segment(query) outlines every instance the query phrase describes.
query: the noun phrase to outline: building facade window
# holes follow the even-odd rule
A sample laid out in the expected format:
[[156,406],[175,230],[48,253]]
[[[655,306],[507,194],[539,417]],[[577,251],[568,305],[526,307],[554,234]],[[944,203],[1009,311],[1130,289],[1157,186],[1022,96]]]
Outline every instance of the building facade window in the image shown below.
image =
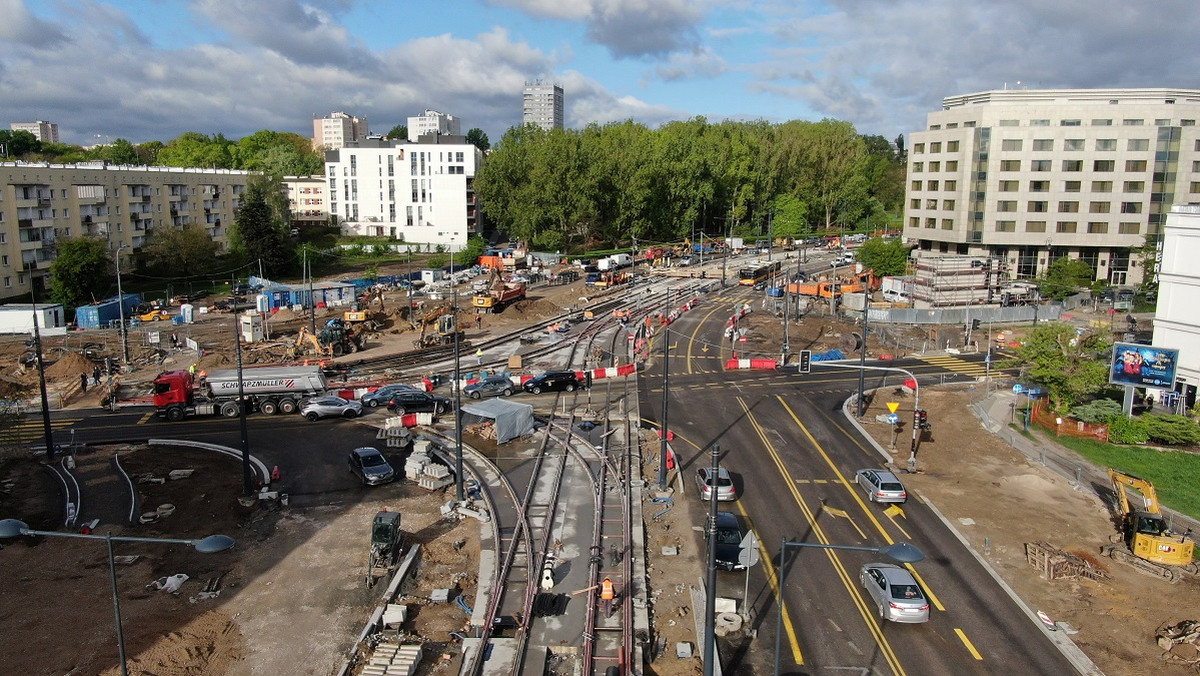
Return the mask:
[[1058,221],[1056,224],[1056,233],[1071,234],[1076,233],[1077,223],[1072,221]]
[[997,212],[1015,212],[1017,209],[1017,202],[1014,200],[1001,200],[997,202]]
[[1118,234],[1127,235],[1136,235],[1140,233],[1140,223],[1134,222],[1122,222],[1118,224]]
[[1026,211],[1030,213],[1043,213],[1048,211],[1048,201],[1028,201]]
[[1126,160],[1125,165],[1125,171],[1131,173],[1142,173],[1146,171],[1147,165],[1146,160]]
[[1095,150],[1103,152],[1115,151],[1117,148],[1117,139],[1096,139],[1095,144]]
[[1123,192],[1128,193],[1143,193],[1145,190],[1145,181],[1125,181],[1123,185]]
[[946,148],[947,152],[959,152],[960,142],[956,140],[947,141]]
[[1142,202],[1121,202],[1121,213],[1126,214],[1138,214],[1142,213]]
[[1032,150],[1036,152],[1046,152],[1053,151],[1054,147],[1053,139],[1034,139],[1032,146]]
[[1001,160],[1000,167],[1000,171],[1007,172],[1015,172],[1020,171],[1021,164],[1019,160],[1013,159],[1011,160]]
[[1108,222],[1089,222],[1087,225],[1087,234],[1108,234]]
[[1079,201],[1060,201],[1058,204],[1058,213],[1077,213],[1079,210]]
[[1067,172],[1081,172],[1083,169],[1083,160],[1062,160],[1062,171]]
[[1093,172],[1113,172],[1115,168],[1115,160],[1095,160],[1093,163]]
[[1091,191],[1097,193],[1112,193],[1113,181],[1092,181],[1091,186]]
[[1046,230],[1046,221],[1027,221],[1025,227],[1025,231],[1031,233],[1044,233]]
[[1074,192],[1080,192],[1081,188],[1081,181],[1075,180],[1064,181],[1064,191],[1069,193]]
[[951,160],[946,162],[946,172],[954,172],[958,171],[958,160]]
[[1133,152],[1148,151],[1149,145],[1149,139],[1127,139],[1127,150]]
[[1089,213],[1110,213],[1111,207],[1111,203],[1106,201],[1091,201],[1089,204]]
[[999,191],[1004,192],[1017,192],[1019,189],[1019,181],[1015,180],[1001,180],[998,185]]
[[1032,192],[1048,192],[1050,187],[1050,180],[1035,180],[1029,182],[1029,190]]
[[995,232],[1015,232],[1015,228],[1016,224],[1015,221],[1006,220],[1004,221],[997,221],[995,225]]
[[1032,160],[1030,167],[1031,171],[1036,172],[1048,172],[1052,170],[1052,160]]
[[1022,139],[1003,139],[1001,145],[1001,151],[1010,151],[1014,152],[1022,150]]

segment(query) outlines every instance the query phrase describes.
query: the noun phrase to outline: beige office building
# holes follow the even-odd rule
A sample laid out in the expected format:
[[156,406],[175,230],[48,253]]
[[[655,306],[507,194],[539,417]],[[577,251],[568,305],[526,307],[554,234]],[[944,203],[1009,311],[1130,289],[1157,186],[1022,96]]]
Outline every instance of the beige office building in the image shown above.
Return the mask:
[[28,298],[31,282],[41,292],[56,252],[56,241],[86,235],[105,238],[114,254],[123,246],[130,247],[121,251],[123,268],[134,250],[142,246],[154,228],[200,225],[224,250],[228,245],[228,234],[251,172],[244,171],[161,167],[115,166],[96,163],[61,165],[38,163],[0,163],[0,298]]
[[1131,251],[1148,243],[1159,245],[1171,204],[1200,201],[1200,90],[1158,89],[1099,89],[1095,90],[1002,90],[947,97],[941,110],[929,113],[926,128],[910,134],[904,236],[918,245],[916,255],[958,254],[993,258],[1010,279],[1042,276],[1050,263],[1063,256],[1086,260],[1096,272],[1096,278],[1120,286],[1141,283],[1140,257]]
[[314,176],[287,176],[282,179],[287,192],[291,214],[291,225],[296,228],[326,226],[330,223],[326,192],[327,182],[323,174]]
[[320,149],[331,150],[343,147],[348,143],[365,140],[369,134],[368,119],[356,117],[343,112],[333,112],[328,117],[314,118],[313,125],[313,137],[312,141],[314,149]]

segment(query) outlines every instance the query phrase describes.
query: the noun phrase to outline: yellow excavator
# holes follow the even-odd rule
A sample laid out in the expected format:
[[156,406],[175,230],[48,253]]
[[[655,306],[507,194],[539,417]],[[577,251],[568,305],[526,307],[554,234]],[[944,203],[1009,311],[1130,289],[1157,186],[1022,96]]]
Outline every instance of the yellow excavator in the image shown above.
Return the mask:
[[[1171,531],[1162,513],[1153,484],[1139,477],[1109,469],[1108,473],[1118,500],[1119,515],[1121,519],[1121,532],[1111,537],[1114,544],[1103,547],[1101,552],[1116,560],[1130,564],[1139,570],[1176,584],[1184,573],[1195,574],[1199,571],[1193,560],[1194,543],[1187,534],[1179,534]],[[1125,488],[1132,488],[1140,494],[1144,507],[1139,509],[1131,504]]]

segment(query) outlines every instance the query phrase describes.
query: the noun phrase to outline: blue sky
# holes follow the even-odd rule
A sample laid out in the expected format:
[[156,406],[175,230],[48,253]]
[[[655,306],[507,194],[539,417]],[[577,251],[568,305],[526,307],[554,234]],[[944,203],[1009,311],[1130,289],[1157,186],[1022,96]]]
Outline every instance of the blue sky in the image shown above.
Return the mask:
[[523,83],[538,78],[564,86],[568,128],[632,119],[653,126],[679,119],[850,120],[860,132],[892,138],[919,129],[945,96],[1018,86],[1029,88],[1172,87],[1200,89],[1200,15],[1193,0],[1133,3],[1110,0],[829,0],[825,2],[798,0],[309,0],[0,0],[0,123],[48,120],[59,124],[62,141],[86,145],[118,138],[167,141],[189,131],[239,138],[264,128],[312,136],[312,117],[340,111],[369,118],[371,131],[383,132],[428,108],[458,116],[465,130],[479,126],[495,144],[509,127],[519,123]]

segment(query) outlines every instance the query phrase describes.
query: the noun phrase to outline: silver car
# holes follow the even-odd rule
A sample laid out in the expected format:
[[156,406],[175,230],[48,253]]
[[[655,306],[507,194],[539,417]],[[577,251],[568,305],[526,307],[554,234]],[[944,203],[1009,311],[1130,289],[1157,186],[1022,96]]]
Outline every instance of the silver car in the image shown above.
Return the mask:
[[300,410],[300,414],[310,421],[314,421],[326,417],[338,417],[353,418],[363,415],[363,406],[361,402],[353,400],[349,400],[336,396],[319,396],[306,400]]
[[860,582],[877,607],[880,619],[901,623],[922,623],[928,621],[930,605],[923,591],[911,573],[906,569],[892,564],[882,563],[869,563],[862,567],[860,573]]
[[[737,491],[727,470],[721,466],[717,473],[717,501],[732,501],[737,499]],[[711,490],[712,490],[711,467],[702,467],[696,470],[695,479],[700,497],[704,501],[710,501],[712,497]]]
[[479,399],[485,396],[510,396],[514,393],[515,388],[512,382],[508,377],[500,376],[489,376],[474,383],[467,385],[463,388],[463,393],[473,399]]
[[869,501],[884,503],[904,503],[907,498],[906,490],[898,478],[889,471],[873,469],[864,469],[857,472],[855,481],[867,492]]

